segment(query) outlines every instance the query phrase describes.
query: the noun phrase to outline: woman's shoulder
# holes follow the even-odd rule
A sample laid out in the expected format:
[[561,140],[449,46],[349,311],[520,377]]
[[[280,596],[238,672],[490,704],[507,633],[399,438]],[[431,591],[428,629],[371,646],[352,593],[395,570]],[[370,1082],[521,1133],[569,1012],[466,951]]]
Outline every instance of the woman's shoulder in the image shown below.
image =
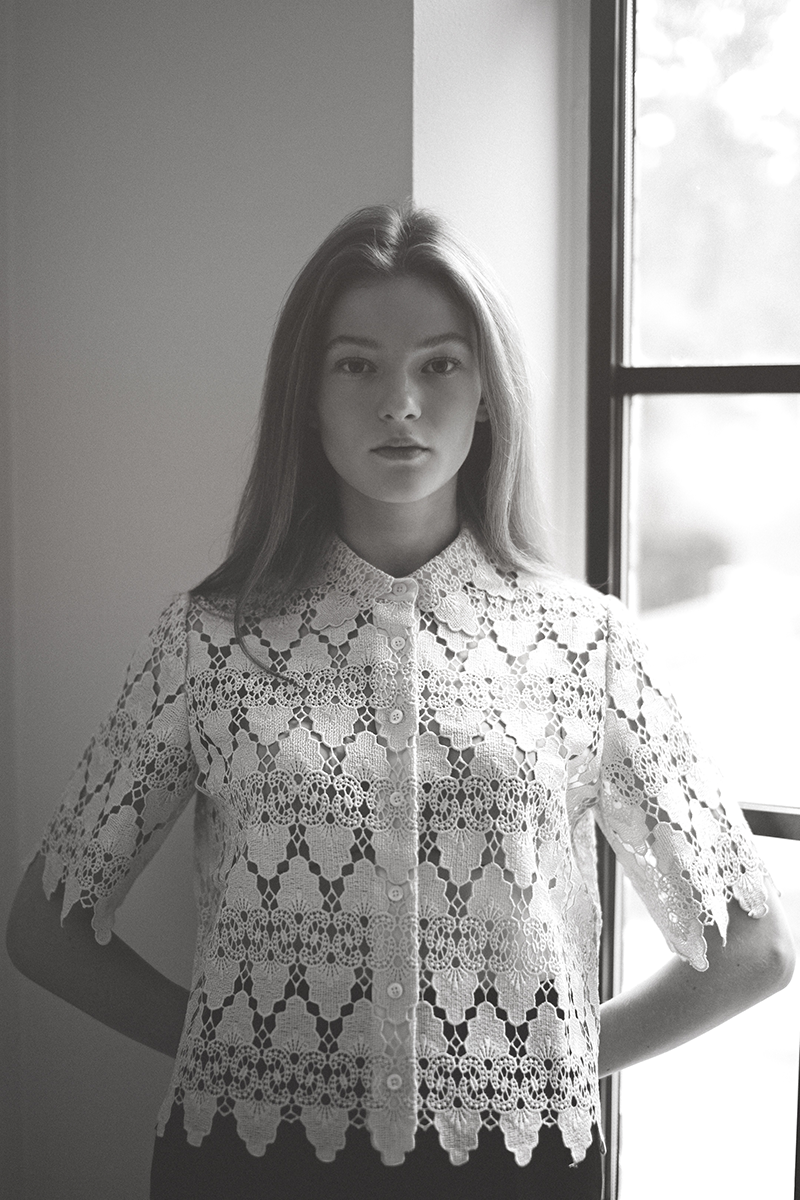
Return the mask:
[[306,612],[326,591],[325,587],[309,585],[290,589],[266,585],[256,589],[241,599],[236,592],[192,592],[188,594],[187,620],[189,628],[231,630],[235,627],[242,632],[261,632],[274,626],[282,627],[287,619],[292,620]]
[[542,565],[514,572],[510,577],[512,589],[520,599],[528,602],[537,601],[547,607],[555,607],[561,610],[569,609],[576,615],[591,615],[604,622],[608,611],[609,602],[618,604],[615,598],[605,595],[584,582],[568,575],[549,565]]
[[197,590],[187,593],[187,617],[233,620],[237,604],[237,597],[233,594],[222,592],[198,592]]

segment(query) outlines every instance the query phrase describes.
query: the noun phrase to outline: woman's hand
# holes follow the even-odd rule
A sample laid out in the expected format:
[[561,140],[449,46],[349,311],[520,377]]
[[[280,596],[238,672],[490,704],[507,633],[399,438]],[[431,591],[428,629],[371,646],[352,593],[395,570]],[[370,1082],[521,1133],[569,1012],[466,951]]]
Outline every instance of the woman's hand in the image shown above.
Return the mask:
[[601,1004],[599,1072],[602,1077],[678,1046],[720,1024],[789,984],[795,966],[795,950],[791,932],[777,892],[767,879],[769,913],[761,919],[748,918],[735,900],[730,903],[726,945],[715,926],[705,928],[709,965],[707,971],[698,971],[676,956],[645,981]]
[[9,917],[6,942],[10,960],[28,978],[112,1028],[141,1043],[172,1057],[176,1055],[190,993],[155,969],[114,933],[107,946],[96,942],[90,912],[75,905],[61,922],[63,887],[59,887],[48,900],[42,887],[43,859],[39,854],[29,867],[18,890]]

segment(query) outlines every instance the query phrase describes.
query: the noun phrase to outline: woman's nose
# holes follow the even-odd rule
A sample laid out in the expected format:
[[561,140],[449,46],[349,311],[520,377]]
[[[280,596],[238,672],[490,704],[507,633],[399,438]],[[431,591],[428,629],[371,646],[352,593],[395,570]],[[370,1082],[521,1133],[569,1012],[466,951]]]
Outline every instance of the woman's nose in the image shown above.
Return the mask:
[[419,395],[415,383],[404,373],[387,381],[387,387],[381,401],[383,420],[412,420],[418,418],[421,411]]

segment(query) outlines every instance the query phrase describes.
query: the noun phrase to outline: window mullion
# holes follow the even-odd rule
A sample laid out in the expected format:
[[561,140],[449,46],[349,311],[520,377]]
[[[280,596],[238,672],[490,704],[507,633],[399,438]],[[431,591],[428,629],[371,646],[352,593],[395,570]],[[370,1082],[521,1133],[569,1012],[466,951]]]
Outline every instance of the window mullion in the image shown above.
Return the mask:
[[[615,392],[615,372],[623,360],[626,262],[625,243],[626,189],[625,114],[626,47],[628,23],[627,0],[591,0],[588,325],[587,402],[587,578],[600,591],[621,595],[623,589],[626,399]],[[615,856],[603,838],[597,852],[603,923],[600,956],[600,999],[606,1000],[618,990],[620,962],[618,947],[619,882]],[[602,1082],[601,1093],[607,1153],[604,1160],[605,1200],[616,1200],[618,1189],[619,1140],[619,1079],[615,1074]]]
[[800,365],[795,364],[739,365],[654,366],[646,367],[618,366],[612,370],[611,393],[619,398],[636,394],[751,394],[800,393]]

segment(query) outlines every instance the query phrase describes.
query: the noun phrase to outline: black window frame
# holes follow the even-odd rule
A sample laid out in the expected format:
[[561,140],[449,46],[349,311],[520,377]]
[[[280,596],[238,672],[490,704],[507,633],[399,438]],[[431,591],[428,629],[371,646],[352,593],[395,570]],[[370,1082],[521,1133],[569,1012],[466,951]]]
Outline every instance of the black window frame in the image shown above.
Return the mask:
[[[625,312],[630,280],[630,229],[632,182],[634,19],[636,0],[591,0],[590,47],[588,226],[586,570],[588,582],[602,592],[625,598],[628,495],[627,462],[631,397],[638,395],[800,393],[800,364],[664,366],[636,367],[628,365]],[[597,848],[603,924],[600,958],[600,997],[603,1001],[618,991],[620,968],[620,881],[615,856],[603,838]],[[619,1076],[601,1081],[604,1131],[608,1150],[604,1167],[606,1200],[617,1200],[619,1171]],[[744,808],[745,814],[754,834],[800,840],[800,811],[779,806]],[[800,1101],[799,1097],[795,1157],[795,1193],[800,1196]]]

